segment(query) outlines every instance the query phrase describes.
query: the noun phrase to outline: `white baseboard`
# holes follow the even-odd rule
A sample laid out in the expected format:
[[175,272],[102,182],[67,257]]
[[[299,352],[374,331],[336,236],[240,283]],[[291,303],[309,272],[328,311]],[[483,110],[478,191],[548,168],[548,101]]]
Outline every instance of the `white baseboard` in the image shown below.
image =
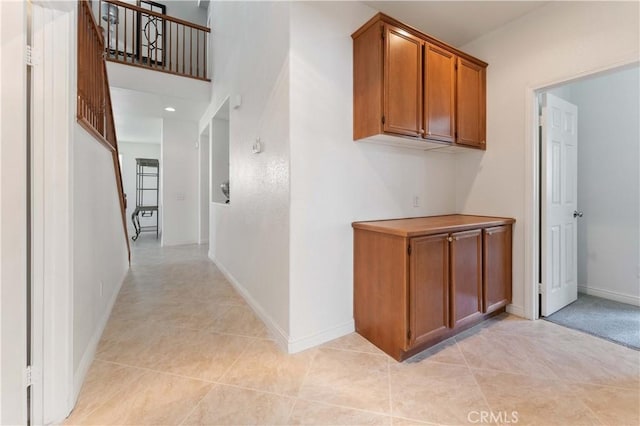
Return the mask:
[[579,285],[577,290],[581,293],[615,301],[632,305],[640,306],[640,297],[621,293],[609,290],[599,288],[595,287],[591,287],[587,285]]
[[207,254],[214,263],[231,284],[264,323],[282,350],[290,354],[302,351],[343,336],[355,331],[354,320],[352,319],[342,324],[314,333],[302,338],[292,340],[286,332],[280,328],[270,315],[267,314],[262,307],[222,264],[214,258],[211,252]]
[[186,240],[167,242],[163,240],[162,239],[161,246],[164,247],[173,247],[191,245],[197,245],[199,244],[197,240]]
[[275,322],[271,316],[266,313],[262,307],[222,264],[212,256],[211,252],[209,252],[209,257],[235,289],[253,310],[260,319],[266,326],[278,345],[284,350],[287,351],[288,347],[288,334]]
[[84,353],[77,370],[74,372],[73,389],[73,402],[72,406],[75,407],[79,394],[89,369],[94,359],[98,344],[111,314],[114,305],[127,273],[129,269],[128,268],[114,291],[107,308],[96,329]]
[[511,314],[522,318],[526,318],[526,316],[523,307],[518,306],[511,304],[506,306],[506,311]]
[[351,333],[355,330],[355,324],[353,318],[345,323],[332,327],[326,329],[298,339],[292,340],[290,339],[288,343],[288,353],[296,353],[319,345]]

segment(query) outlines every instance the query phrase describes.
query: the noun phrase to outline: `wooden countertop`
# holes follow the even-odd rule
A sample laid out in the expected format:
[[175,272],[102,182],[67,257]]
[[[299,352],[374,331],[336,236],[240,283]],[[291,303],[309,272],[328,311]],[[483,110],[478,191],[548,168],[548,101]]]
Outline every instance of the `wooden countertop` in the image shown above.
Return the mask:
[[515,223],[515,219],[510,218],[468,215],[452,214],[454,215],[431,216],[425,217],[359,222],[352,223],[353,228],[383,233],[405,237],[412,237],[432,234],[444,232],[457,232],[471,229],[484,228]]

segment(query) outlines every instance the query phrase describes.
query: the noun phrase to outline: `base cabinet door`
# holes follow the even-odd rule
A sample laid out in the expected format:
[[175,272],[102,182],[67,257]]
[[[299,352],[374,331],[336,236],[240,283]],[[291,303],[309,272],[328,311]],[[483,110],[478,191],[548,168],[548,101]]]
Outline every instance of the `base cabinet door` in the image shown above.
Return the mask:
[[482,229],[468,231],[451,234],[450,252],[451,274],[451,290],[452,300],[450,309],[452,327],[460,327],[479,318],[482,314]]
[[492,227],[483,231],[484,258],[483,265],[483,299],[484,312],[489,313],[493,312],[504,307],[511,302],[512,282],[512,236],[511,225]]
[[410,274],[410,334],[408,341],[408,347],[437,338],[449,329],[449,307],[450,303],[449,296],[449,250],[448,233],[411,239]]

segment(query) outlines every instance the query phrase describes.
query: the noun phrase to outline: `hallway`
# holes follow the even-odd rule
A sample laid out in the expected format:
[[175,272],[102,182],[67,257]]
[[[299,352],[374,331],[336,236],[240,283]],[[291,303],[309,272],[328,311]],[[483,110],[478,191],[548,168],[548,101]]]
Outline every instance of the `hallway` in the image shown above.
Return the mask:
[[602,424],[627,425],[639,423],[640,359],[639,352],[544,321],[529,322],[506,314],[399,364],[355,333],[298,354],[286,356],[270,339],[266,328],[207,257],[207,246],[156,247],[142,244],[134,249],[132,265],[117,300],[75,408],[65,424],[101,425],[106,424],[324,424],[451,424],[478,423],[483,412],[502,417],[498,421],[508,424],[515,410],[519,424]]

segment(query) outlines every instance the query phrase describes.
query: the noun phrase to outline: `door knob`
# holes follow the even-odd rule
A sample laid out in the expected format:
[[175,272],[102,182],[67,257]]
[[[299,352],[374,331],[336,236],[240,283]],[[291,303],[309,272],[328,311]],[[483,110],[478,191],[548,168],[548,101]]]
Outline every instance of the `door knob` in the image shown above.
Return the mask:
[[577,211],[577,210],[573,212],[573,217],[575,218],[579,217],[583,217],[583,212],[581,211]]

